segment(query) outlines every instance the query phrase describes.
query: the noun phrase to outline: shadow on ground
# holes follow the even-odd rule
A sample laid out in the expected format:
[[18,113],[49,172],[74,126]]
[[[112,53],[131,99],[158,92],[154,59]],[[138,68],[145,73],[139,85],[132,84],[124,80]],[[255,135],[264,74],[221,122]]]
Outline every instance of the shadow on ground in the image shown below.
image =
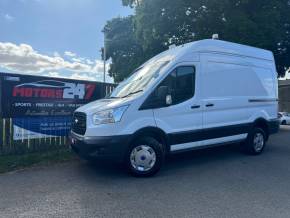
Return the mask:
[[[221,167],[223,163],[234,161],[235,162],[247,163],[249,161],[257,159],[258,157],[249,155],[244,153],[241,148],[241,145],[236,143],[223,146],[204,149],[189,151],[168,156],[160,172],[156,176],[160,177],[174,175],[181,173],[187,169],[191,169],[203,167],[205,171],[207,166],[217,165],[221,165]],[[130,176],[122,164],[109,162],[99,161],[90,162],[84,161],[79,161],[82,163],[78,166],[85,172],[89,174],[93,173],[96,176],[101,176],[115,178],[119,178],[126,177]],[[269,155],[273,152],[280,152],[287,151],[288,148],[287,143],[290,145],[287,136],[290,136],[290,126],[281,126],[279,134],[271,136],[263,153],[260,157],[264,156]],[[273,145],[273,141],[278,141],[286,146],[281,146]]]
[[[219,162],[224,161],[231,160],[236,158],[241,159],[245,158],[245,154],[242,152],[239,144],[232,144],[224,146],[204,149],[185,152],[172,155],[169,155],[166,159],[162,168],[159,173],[157,173],[155,177],[158,176],[169,176],[170,174],[174,175],[187,169],[197,167],[204,167],[208,164],[221,163]],[[91,162],[80,160],[81,165],[77,165],[82,169],[79,170],[85,173],[85,175],[92,174],[99,177],[104,177],[119,178],[131,176],[126,170],[124,166],[120,163],[115,163],[106,161],[97,161]]]

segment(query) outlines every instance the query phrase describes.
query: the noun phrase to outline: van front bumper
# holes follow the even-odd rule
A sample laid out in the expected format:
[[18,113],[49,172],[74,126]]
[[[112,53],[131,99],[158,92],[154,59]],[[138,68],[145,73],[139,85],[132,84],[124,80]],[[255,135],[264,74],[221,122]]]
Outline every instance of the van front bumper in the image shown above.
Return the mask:
[[123,160],[129,145],[130,139],[130,135],[114,136],[99,136],[91,137],[81,136],[72,132],[70,134],[70,145],[73,151],[82,158],[88,160],[94,160],[98,159],[105,160],[111,160],[119,162]]

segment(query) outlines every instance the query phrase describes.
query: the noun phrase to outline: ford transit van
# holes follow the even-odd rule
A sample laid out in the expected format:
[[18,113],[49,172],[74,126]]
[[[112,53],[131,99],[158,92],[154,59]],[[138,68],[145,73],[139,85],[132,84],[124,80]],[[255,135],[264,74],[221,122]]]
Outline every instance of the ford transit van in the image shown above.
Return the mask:
[[152,58],[137,69],[126,80],[119,84],[108,97],[88,104],[77,109],[74,114],[71,135],[71,147],[81,157],[87,160],[109,158],[124,162],[131,173],[137,176],[149,176],[155,174],[161,167],[167,154],[185,151],[230,143],[240,143],[247,152],[254,155],[261,154],[270,135],[277,132],[279,128],[277,75],[274,58],[272,52],[248,46],[217,40],[208,39],[185,44],[168,50]]

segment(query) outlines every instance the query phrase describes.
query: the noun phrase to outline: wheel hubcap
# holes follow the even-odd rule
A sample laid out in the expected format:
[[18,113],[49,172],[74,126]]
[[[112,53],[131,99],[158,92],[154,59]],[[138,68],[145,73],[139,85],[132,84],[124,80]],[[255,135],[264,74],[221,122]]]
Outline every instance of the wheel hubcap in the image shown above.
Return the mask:
[[130,160],[132,167],[136,170],[144,172],[144,171],[148,171],[152,169],[156,162],[156,154],[154,150],[150,146],[146,145],[140,145],[133,149],[130,155]]
[[262,133],[256,133],[254,137],[254,149],[258,152],[259,152],[263,149],[264,145],[264,137]]

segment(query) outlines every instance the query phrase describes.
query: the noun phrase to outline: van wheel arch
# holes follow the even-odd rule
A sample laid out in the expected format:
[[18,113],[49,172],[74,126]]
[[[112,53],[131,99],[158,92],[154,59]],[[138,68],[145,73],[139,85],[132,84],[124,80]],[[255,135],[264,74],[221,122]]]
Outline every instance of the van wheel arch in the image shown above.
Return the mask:
[[167,136],[165,132],[159,128],[155,127],[147,127],[140,129],[134,133],[130,141],[130,145],[131,144],[135,142],[139,139],[145,137],[151,137],[157,140],[162,145],[165,150],[164,150],[166,154],[168,153],[170,149],[169,149]]
[[253,124],[253,128],[252,126],[253,130],[255,128],[261,128],[263,131],[264,129],[264,131],[266,135],[266,140],[268,140],[269,136],[269,126],[267,120],[263,118],[259,118],[255,120]]

